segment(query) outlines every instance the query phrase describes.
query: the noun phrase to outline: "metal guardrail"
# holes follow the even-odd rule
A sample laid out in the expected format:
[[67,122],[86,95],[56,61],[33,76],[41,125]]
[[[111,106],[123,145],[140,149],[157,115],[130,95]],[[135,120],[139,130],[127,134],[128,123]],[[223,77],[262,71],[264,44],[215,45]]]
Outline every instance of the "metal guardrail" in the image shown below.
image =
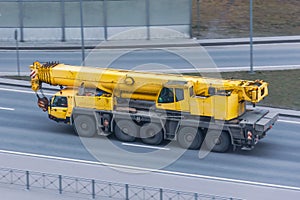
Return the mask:
[[237,198],[232,198],[188,192],[179,191],[167,189],[141,186],[103,181],[98,180],[73,177],[44,173],[13,169],[0,168],[0,184],[5,184],[16,185],[28,190],[35,188],[56,191],[60,194],[69,193],[80,195],[87,198],[100,199],[107,198],[111,199],[134,200],[207,200],[211,199],[220,200],[237,200]]

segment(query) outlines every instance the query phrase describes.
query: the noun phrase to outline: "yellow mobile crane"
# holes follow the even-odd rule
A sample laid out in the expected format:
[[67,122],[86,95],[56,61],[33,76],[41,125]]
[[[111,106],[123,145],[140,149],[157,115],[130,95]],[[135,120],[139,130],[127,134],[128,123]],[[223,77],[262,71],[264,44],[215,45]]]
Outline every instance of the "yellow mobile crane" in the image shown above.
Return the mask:
[[43,63],[35,62],[30,66],[31,72],[31,81],[32,89],[36,92],[42,88],[42,83],[61,86],[61,90],[48,100],[45,96],[41,97],[37,94],[39,107],[48,112],[49,118],[55,121],[72,124],[79,136],[91,137],[97,134],[106,136],[114,133],[119,140],[130,142],[139,137],[146,144],[157,145],[164,140],[177,140],[180,145],[185,148],[198,149],[203,141],[208,148],[218,152],[226,152],[231,146],[249,150],[253,148],[259,139],[263,138],[278,118],[277,114],[271,113],[267,110],[256,109],[246,110],[246,101],[254,105],[260,101],[268,95],[268,85],[265,81],[226,80],[171,74],[141,72],[135,71],[74,66],[56,63]]

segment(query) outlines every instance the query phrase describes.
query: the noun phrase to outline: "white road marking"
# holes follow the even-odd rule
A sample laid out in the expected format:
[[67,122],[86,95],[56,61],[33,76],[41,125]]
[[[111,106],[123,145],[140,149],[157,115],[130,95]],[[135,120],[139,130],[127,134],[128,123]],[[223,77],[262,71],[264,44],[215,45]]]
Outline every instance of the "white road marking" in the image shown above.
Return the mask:
[[0,107],[0,110],[7,110],[14,111],[15,109],[14,108]]
[[[22,93],[35,94],[35,92],[33,91],[20,90],[14,89],[4,88],[0,88],[0,90],[5,91],[17,92]],[[44,92],[45,95],[53,95],[53,93],[46,93]]]
[[169,148],[159,147],[145,145],[141,145],[128,143],[122,143],[122,145],[127,146],[137,147],[144,148],[154,149],[161,150],[171,150]]
[[296,124],[300,124],[300,122],[298,121],[282,120],[279,119],[278,121],[280,122],[291,123]]
[[176,175],[195,178],[199,178],[211,180],[228,182],[235,183],[252,185],[259,186],[275,188],[293,190],[300,191],[300,187],[297,187],[281,185],[265,183],[250,181],[226,178],[210,176],[194,174],[184,173],[182,172],[170,171],[155,169],[146,168],[130,166],[115,164],[99,162],[84,160],[75,159],[60,157],[51,156],[35,154],[30,153],[18,152],[4,150],[0,150],[0,153],[7,154],[22,156],[26,156],[45,159],[49,159],[63,161],[79,163],[91,165],[95,165],[106,166],[110,167],[128,169],[133,170],[153,172],[159,173],[163,174]]

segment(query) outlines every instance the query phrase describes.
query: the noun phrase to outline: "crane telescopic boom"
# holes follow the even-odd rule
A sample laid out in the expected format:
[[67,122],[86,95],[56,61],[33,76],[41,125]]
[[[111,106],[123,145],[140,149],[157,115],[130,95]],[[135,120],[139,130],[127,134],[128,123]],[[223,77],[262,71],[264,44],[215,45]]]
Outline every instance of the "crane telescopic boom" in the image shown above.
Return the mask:
[[96,88],[111,93],[121,91],[135,96],[130,98],[145,100],[154,100],[164,84],[168,82],[186,82],[194,85],[195,96],[209,96],[209,89],[213,88],[215,92],[220,91],[234,92],[239,94],[239,98],[238,101],[247,101],[256,104],[268,95],[267,83],[261,80],[250,81],[242,80],[225,80],[193,76],[170,74],[143,72],[105,68],[96,68],[90,67],[74,66],[56,63],[50,63],[42,64],[38,62],[34,62],[31,68],[32,73],[36,75],[32,80],[32,90],[37,91],[40,87],[41,83],[47,83],[51,85],[56,85],[78,87],[84,82],[85,87]]

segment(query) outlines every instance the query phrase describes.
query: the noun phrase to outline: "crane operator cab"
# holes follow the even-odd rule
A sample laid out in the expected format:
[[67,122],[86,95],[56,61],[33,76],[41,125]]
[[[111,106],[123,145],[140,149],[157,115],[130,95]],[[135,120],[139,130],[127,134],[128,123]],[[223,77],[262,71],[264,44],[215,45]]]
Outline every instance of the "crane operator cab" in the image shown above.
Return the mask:
[[190,96],[193,95],[193,86],[185,81],[171,81],[164,85],[164,86],[161,90],[158,96],[156,104],[156,107],[160,109],[169,110],[176,110],[182,112],[189,112],[190,108],[189,103]]

